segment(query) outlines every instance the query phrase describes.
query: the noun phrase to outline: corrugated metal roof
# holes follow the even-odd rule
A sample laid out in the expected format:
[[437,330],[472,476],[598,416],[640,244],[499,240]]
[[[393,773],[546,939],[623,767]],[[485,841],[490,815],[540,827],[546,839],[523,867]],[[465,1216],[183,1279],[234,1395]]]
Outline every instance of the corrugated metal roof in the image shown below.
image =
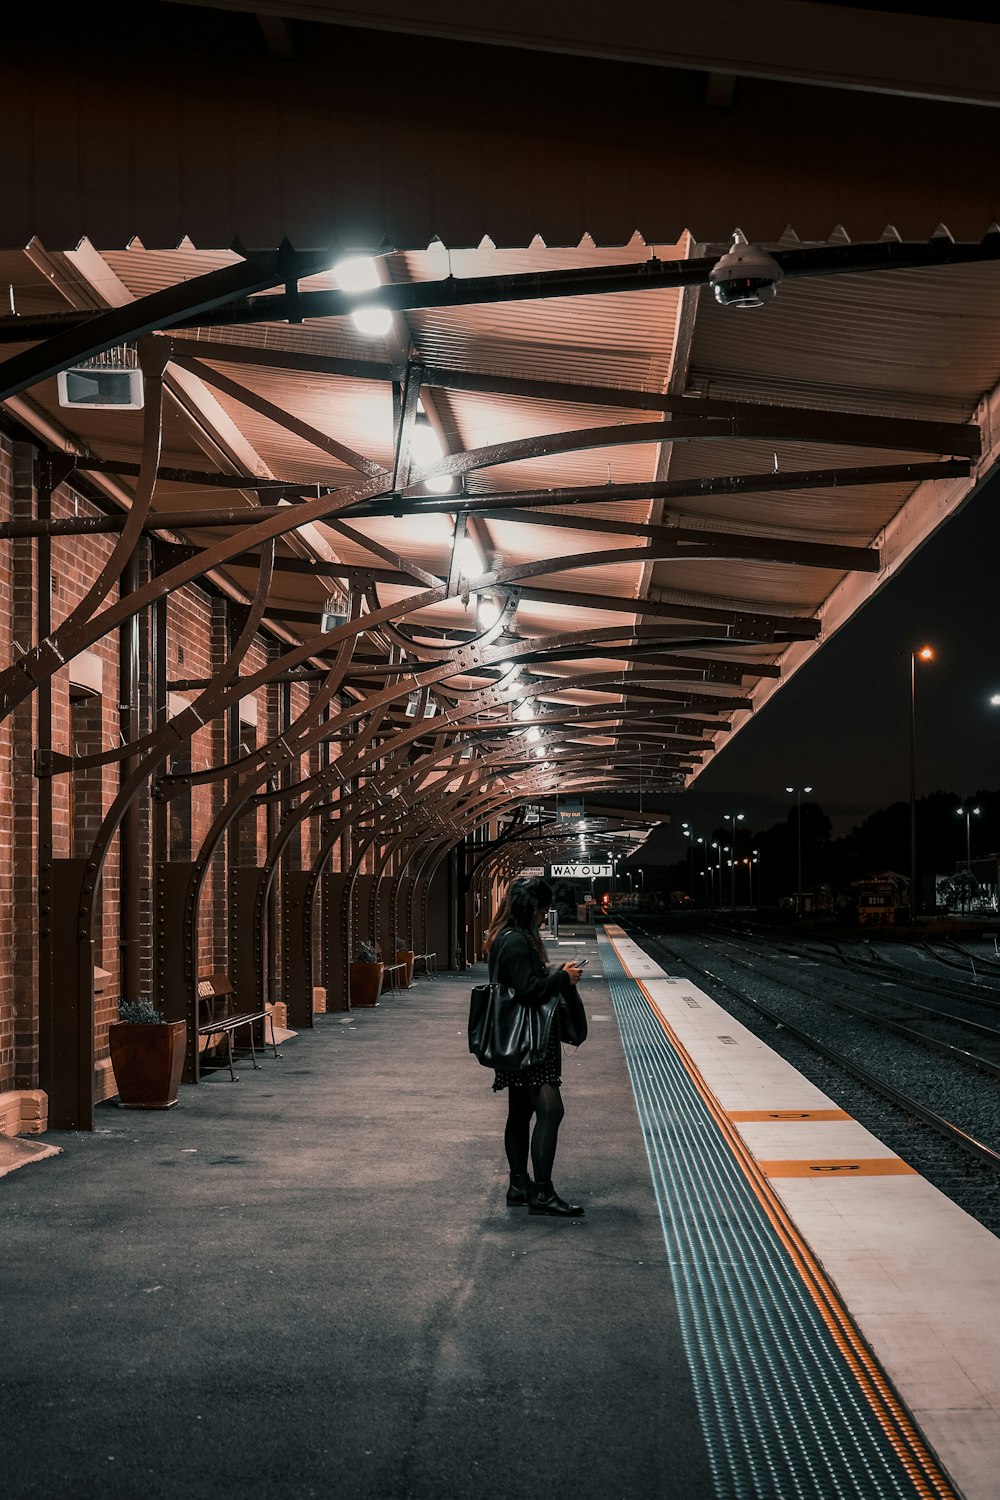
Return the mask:
[[995,263],[837,276],[785,282],[767,306],[735,314],[703,296],[690,360],[694,388],[712,394],[782,392],[771,399],[788,400],[795,390],[815,392],[813,400],[825,407],[914,416],[967,417],[983,394],[993,388],[1000,359],[1000,270]]
[[[583,639],[560,660],[533,664],[522,681],[560,680],[542,694],[547,704],[603,704],[620,700],[621,687],[589,688],[584,679],[598,670],[662,689],[670,684],[622,644],[636,626],[707,660],[798,663],[815,645],[771,640],[765,620],[839,620],[887,575],[845,573],[844,567],[721,557],[651,558],[647,537],[608,530],[609,521],[670,526],[852,547],[886,543],[893,567],[958,501],[971,481],[952,480],[946,504],[909,481],[737,494],[694,494],[655,503],[643,489],[660,476],[684,485],[721,477],[897,465],[935,458],[862,442],[722,439],[718,434],[671,442],[669,417],[651,439],[629,440],[629,427],[658,421],[656,414],[589,395],[583,401],[531,395],[532,381],[694,395],[933,420],[960,421],[1000,382],[1000,265],[787,280],[767,307],[744,313],[721,308],[705,293],[662,290],[398,312],[391,342],[362,339],[347,318],[200,328],[182,333],[194,353],[208,339],[243,348],[381,361],[401,361],[523,381],[519,395],[435,387],[427,398],[452,453],[503,444],[517,457],[469,472],[463,483],[470,497],[495,496],[498,510],[512,491],[592,487],[594,496],[565,509],[539,501],[539,517],[472,519],[489,567],[527,570],[513,628],[516,638],[540,641],[566,633]],[[187,382],[189,416],[167,403],[163,463],[210,470],[221,447],[293,483],[350,488],[359,472],[274,418],[211,386]],[[393,461],[393,389],[389,381],[260,365],[209,353],[209,364],[281,411],[387,468]],[[652,251],[637,237],[628,245],[446,250],[441,246],[387,257],[383,278],[397,281],[508,275],[642,262]],[[403,498],[397,514],[356,517],[351,538],[320,522],[319,532],[347,567],[383,571],[392,565],[378,547],[443,579],[449,572],[455,513],[413,515]],[[138,298],[234,261],[231,250],[147,252],[140,245],[103,255],[110,271]],[[63,411],[49,379],[30,393],[39,408],[101,457],[138,460],[142,413]],[[474,594],[415,609],[405,625],[466,636],[476,631]],[[327,586],[320,578],[283,572],[274,579],[271,610],[318,612]],[[237,492],[163,482],[156,495],[159,508],[246,506]],[[0,269],[45,311],[66,303],[37,267],[9,252]],[[535,439],[600,427],[625,439],[553,453],[525,450]],[[741,697],[762,704],[775,684],[750,669],[741,687],[714,682],[709,689],[721,706]],[[377,584],[379,604],[420,603],[426,586],[416,580]],[[758,617],[762,639],[744,641],[736,615]],[[601,493],[607,485],[628,483],[639,492],[623,503]],[[679,259],[692,247],[687,239],[655,254]],[[655,735],[646,710],[622,714]],[[716,746],[729,733],[705,712]],[[248,590],[253,575],[241,566],[231,576]],[[674,689],[704,687],[678,671]],[[312,288],[336,284],[331,272],[309,279]],[[674,342],[690,323],[690,344]],[[607,654],[586,655],[590,640]],[[670,699],[648,701],[670,713]],[[745,710],[724,714],[738,725]],[[697,708],[676,715],[698,720]]]

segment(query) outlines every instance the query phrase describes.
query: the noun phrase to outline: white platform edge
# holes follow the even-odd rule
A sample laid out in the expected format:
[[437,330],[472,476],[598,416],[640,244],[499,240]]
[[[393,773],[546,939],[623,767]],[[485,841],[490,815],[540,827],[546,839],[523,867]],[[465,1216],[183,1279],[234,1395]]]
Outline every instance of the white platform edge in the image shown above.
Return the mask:
[[[769,1179],[773,1189],[826,1272],[949,1475],[968,1500],[997,1500],[1000,1495],[1000,1241],[919,1175]],[[673,979],[628,937],[613,935],[614,946],[626,971],[643,983],[724,1111],[838,1108],[826,1096],[687,979]],[[891,1150],[854,1120],[733,1124],[755,1159],[894,1156]]]

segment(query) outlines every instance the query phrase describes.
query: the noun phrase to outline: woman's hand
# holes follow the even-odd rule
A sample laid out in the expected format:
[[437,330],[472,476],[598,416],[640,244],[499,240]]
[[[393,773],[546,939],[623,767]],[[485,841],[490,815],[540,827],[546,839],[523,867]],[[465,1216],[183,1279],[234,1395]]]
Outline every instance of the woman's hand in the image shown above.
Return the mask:
[[569,975],[571,982],[574,986],[578,985],[580,981],[582,973],[582,969],[574,960],[568,960],[562,966],[563,970]]

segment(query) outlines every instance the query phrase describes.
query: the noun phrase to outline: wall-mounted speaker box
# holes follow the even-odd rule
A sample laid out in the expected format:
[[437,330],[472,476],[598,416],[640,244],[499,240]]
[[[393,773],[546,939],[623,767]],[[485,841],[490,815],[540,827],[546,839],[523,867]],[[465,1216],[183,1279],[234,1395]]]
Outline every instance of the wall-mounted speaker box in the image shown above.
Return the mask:
[[81,366],[58,372],[57,377],[58,398],[60,406],[91,409],[141,410],[144,404],[142,372],[138,369]]

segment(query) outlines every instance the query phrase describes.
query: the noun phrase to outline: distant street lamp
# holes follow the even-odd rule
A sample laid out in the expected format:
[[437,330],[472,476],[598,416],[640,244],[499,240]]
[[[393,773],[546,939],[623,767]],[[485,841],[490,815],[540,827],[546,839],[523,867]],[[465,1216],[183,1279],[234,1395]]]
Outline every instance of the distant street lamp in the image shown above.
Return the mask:
[[693,901],[694,895],[694,843],[702,841],[696,837],[690,824],[686,822],[682,824],[682,834],[688,841],[689,887],[689,893]]
[[731,829],[733,843],[732,846],[733,858],[730,865],[731,873],[731,908],[735,913],[736,905],[735,880],[736,846],[736,824],[744,819],[744,813],[733,814],[729,813],[723,815],[724,820],[729,822]]
[[807,785],[801,788],[786,786],[786,792],[795,794],[797,799],[797,882],[796,905],[797,916],[801,919],[802,913],[803,885],[801,811],[801,797],[803,793],[808,794],[812,791],[812,787]]
[[910,653],[910,868],[910,899],[911,917],[915,918],[919,907],[917,881],[916,798],[915,701],[916,661],[928,662],[934,660],[934,649],[926,645]]
[[755,849],[751,851],[751,905],[753,905],[753,880],[752,873],[754,865],[758,866],[757,877],[757,904],[760,905],[761,901],[760,878],[760,872],[759,867],[760,859],[758,850]]
[[971,837],[970,824],[971,816],[980,814],[981,810],[978,806],[972,807],[965,805],[956,809],[956,814],[960,817],[964,815],[966,827],[966,845],[967,851],[966,868],[971,871]]

